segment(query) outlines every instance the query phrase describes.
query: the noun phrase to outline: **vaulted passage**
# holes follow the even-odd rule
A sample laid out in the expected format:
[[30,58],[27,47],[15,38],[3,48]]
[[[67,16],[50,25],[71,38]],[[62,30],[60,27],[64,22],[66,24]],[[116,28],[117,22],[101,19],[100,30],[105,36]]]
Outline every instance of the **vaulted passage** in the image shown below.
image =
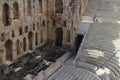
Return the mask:
[[10,16],[9,5],[6,3],[3,4],[2,19],[4,26],[6,26],[10,25]]
[[32,45],[33,39],[33,33],[30,31],[28,35],[28,37],[29,49],[32,50],[33,48],[33,43]]
[[18,2],[14,2],[13,7],[13,19],[19,19],[19,6]]
[[20,55],[20,41],[18,40],[17,39],[16,44],[17,55]]
[[59,47],[62,47],[63,36],[63,32],[62,28],[57,28],[55,32],[56,34],[56,38],[55,45]]
[[77,53],[82,42],[84,36],[83,35],[79,35],[76,37],[75,46],[75,52]]
[[7,61],[11,61],[13,58],[12,54],[13,50],[13,44],[11,40],[8,40],[6,41],[4,46],[5,46],[6,55],[6,59]]

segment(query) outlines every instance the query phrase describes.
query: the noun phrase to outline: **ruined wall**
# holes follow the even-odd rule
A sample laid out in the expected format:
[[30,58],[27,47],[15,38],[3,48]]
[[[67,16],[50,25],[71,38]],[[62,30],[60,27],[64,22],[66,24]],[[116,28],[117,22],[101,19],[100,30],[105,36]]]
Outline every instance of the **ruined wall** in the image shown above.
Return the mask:
[[23,55],[29,50],[33,50],[37,47],[43,44],[48,41],[52,41],[55,42],[55,40],[56,36],[55,31],[58,27],[62,29],[63,31],[63,43],[73,45],[75,36],[76,28],[80,22],[82,18],[83,17],[81,17],[83,13],[87,3],[87,0],[0,0],[0,25],[1,23],[0,30],[0,64],[1,62],[5,63],[7,61],[11,61]]
[[[47,33],[46,16],[46,4],[45,0],[12,0],[0,0],[0,25],[1,23],[0,30],[0,61],[5,62],[6,60],[8,61],[12,61],[12,60],[25,54],[28,50],[32,50],[39,46],[45,42],[47,41]],[[42,2],[42,4],[39,2],[40,1]]]
[[[61,27],[63,31],[63,44],[68,44],[72,46],[73,46],[75,38],[74,40],[74,38],[76,34],[75,35],[76,29],[77,28],[79,24],[82,19],[82,15],[87,5],[88,0],[52,0],[52,2],[49,0],[48,1],[48,13],[49,11],[48,18],[48,26],[49,30],[48,28],[49,37],[48,35],[49,40],[55,41],[56,33],[55,35],[55,30],[59,27]],[[62,10],[64,11],[56,12],[57,10],[55,9]],[[61,6],[60,4],[61,2]],[[57,3],[57,7],[56,5]]]

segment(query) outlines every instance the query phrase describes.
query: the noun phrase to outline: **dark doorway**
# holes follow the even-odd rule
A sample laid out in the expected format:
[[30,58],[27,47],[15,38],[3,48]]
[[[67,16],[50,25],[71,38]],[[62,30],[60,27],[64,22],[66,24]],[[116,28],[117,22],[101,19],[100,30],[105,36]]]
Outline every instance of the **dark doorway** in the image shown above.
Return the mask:
[[19,19],[19,6],[18,2],[14,2],[13,5],[13,19]]
[[57,28],[55,32],[56,34],[56,38],[55,45],[59,47],[62,47],[63,36],[63,32],[62,28]]
[[12,55],[13,49],[13,44],[11,40],[7,40],[5,43],[5,46],[4,44],[6,51],[6,60],[8,61],[12,61],[13,57]]
[[63,1],[61,0],[56,0],[55,5],[55,13],[63,13]]
[[42,28],[40,32],[41,44],[43,41],[43,35]]
[[33,43],[33,33],[30,31],[28,35],[29,46],[29,50],[32,50],[33,48],[32,41]]
[[36,33],[35,36],[35,44],[37,47],[38,43],[38,33]]
[[67,30],[67,35],[66,37],[67,39],[66,38],[67,42],[70,42],[70,30]]
[[10,9],[8,4],[6,3],[4,3],[3,8],[2,14],[2,18],[4,26],[6,26],[10,25]]
[[27,44],[26,43],[26,38],[24,38],[23,41],[23,50],[26,51]]
[[75,46],[75,53],[77,54],[78,51],[80,46],[81,46],[82,41],[84,37],[83,35],[79,35],[76,37]]
[[17,55],[20,55],[20,41],[18,40],[17,39],[16,44]]

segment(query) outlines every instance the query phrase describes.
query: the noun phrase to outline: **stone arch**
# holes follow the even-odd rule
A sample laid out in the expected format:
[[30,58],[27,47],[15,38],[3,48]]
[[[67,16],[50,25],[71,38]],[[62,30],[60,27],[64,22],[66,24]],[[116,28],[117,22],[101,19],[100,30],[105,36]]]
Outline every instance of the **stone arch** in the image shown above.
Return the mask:
[[56,0],[55,5],[55,13],[63,13],[63,1],[61,0]]
[[33,43],[32,45],[33,39],[33,32],[30,31],[28,34],[28,40],[29,46],[29,50],[32,50],[33,48]]
[[32,9],[31,0],[28,0],[27,9],[27,15],[30,16],[32,15]]
[[26,38],[23,38],[23,50],[26,51],[27,44],[26,43]]
[[13,43],[9,38],[5,43],[4,45],[6,53],[6,60],[8,61],[12,61],[13,57],[12,53],[13,51]]
[[19,11],[19,6],[18,2],[14,2],[13,5],[13,19],[19,19],[20,14]]
[[38,0],[39,6],[39,13],[42,13],[42,0]]
[[16,47],[17,55],[20,55],[20,43],[19,38],[16,42]]
[[59,47],[62,47],[63,33],[63,32],[62,28],[58,28],[55,30],[56,36],[55,45]]
[[70,30],[67,30],[67,34],[66,39],[67,42],[70,42]]
[[38,33],[36,33],[35,36],[35,44],[37,47],[38,43]]
[[10,8],[8,4],[6,3],[4,3],[3,6],[2,15],[2,19],[4,26],[6,26],[10,25]]

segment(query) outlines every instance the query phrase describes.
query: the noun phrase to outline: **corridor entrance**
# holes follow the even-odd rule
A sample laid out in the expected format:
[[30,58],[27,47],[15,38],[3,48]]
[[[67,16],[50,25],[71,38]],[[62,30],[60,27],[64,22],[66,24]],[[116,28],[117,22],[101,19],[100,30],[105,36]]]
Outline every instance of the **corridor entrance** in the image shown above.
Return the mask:
[[62,47],[63,36],[63,32],[62,28],[57,28],[55,32],[56,34],[56,36],[55,45],[59,47]]
[[29,50],[32,50],[33,48],[33,43],[32,45],[33,39],[33,33],[30,31],[28,35],[29,46]]
[[8,40],[6,41],[4,47],[5,45],[6,55],[6,59],[7,61],[11,61],[13,58],[12,54],[13,48],[13,44],[11,40]]
[[79,35],[76,37],[75,46],[75,53],[77,54],[78,51],[80,46],[81,46],[82,41],[84,37],[83,35]]

